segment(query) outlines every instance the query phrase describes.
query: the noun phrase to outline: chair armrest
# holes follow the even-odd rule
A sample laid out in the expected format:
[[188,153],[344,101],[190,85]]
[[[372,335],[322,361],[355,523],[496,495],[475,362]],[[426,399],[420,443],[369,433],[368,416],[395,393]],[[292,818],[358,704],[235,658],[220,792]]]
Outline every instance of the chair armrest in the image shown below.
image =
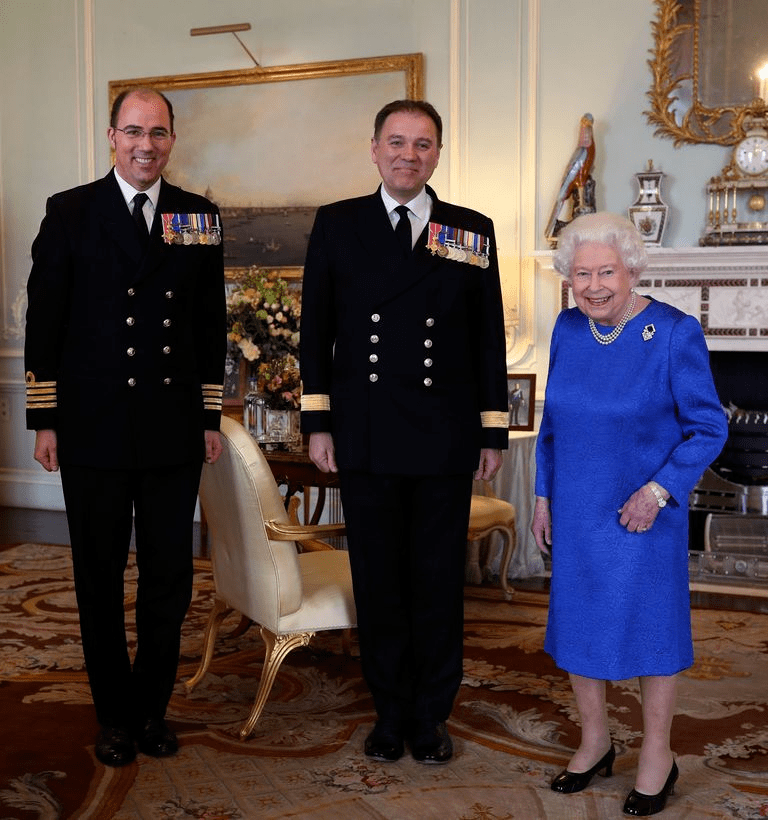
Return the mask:
[[305,542],[329,537],[345,535],[346,528],[343,522],[328,524],[309,525],[293,524],[270,520],[265,522],[268,537],[274,540],[283,540]]

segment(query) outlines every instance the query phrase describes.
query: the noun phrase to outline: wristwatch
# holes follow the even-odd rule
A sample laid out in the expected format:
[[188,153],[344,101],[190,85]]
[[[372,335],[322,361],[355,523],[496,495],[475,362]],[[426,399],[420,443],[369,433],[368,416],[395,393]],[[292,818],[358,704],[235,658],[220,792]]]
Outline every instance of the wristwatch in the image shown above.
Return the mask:
[[667,501],[662,494],[661,491],[660,485],[653,481],[647,483],[647,485],[651,490],[655,496],[659,508],[663,508],[667,505]]

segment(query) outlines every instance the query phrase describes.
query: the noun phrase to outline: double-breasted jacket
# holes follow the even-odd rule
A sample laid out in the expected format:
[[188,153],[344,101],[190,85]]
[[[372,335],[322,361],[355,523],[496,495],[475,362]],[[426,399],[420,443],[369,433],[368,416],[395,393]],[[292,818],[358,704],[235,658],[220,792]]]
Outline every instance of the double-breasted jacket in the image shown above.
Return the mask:
[[198,224],[220,224],[217,207],[207,199],[162,181],[149,243],[144,249],[136,228],[112,170],[105,178],[52,196],[32,250],[33,266],[29,277],[25,356],[28,428],[57,430],[60,463],[121,468],[171,465],[195,460],[203,455],[204,430],[219,428],[226,338],[226,322],[222,243],[212,241],[213,232],[188,244],[164,241],[162,214],[205,215]]
[[480,447],[506,449],[508,438],[508,408],[503,313],[493,221],[476,211],[444,203],[428,188],[433,204],[430,222],[486,239],[486,267],[435,253],[428,247],[429,225],[418,239],[411,255],[403,257],[379,192],[321,207],[318,211],[309,242],[304,273],[301,328],[302,426],[304,432],[332,432],[339,469],[388,474],[456,474],[477,469]]

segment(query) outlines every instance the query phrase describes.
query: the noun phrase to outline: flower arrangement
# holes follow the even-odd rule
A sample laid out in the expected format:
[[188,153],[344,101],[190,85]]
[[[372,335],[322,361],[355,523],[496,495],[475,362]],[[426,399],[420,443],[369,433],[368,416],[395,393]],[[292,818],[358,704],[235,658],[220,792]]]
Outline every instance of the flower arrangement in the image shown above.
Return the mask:
[[256,371],[256,390],[270,397],[270,406],[276,409],[300,409],[301,385],[297,358],[289,354],[277,359],[260,362]]
[[300,298],[276,272],[262,270],[253,265],[238,286],[227,296],[227,322],[228,340],[237,346],[243,358],[249,362],[268,362],[286,356],[296,357],[299,347],[299,326],[301,310]]

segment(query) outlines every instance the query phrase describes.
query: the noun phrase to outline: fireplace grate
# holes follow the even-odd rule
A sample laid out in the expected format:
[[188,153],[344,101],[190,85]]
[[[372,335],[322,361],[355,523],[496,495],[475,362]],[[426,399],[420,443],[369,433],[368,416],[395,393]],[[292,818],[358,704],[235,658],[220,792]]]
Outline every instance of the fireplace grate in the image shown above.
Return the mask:
[[689,577],[691,581],[725,582],[768,587],[768,518],[760,516],[749,516],[708,514],[704,532],[705,551],[689,551]]
[[748,514],[768,515],[768,485],[745,485],[736,483],[718,475],[712,468],[708,468],[689,496],[689,509],[713,513]]
[[760,554],[721,552],[689,552],[689,581],[694,582],[725,582],[746,585],[751,589],[758,587],[763,587],[768,591],[768,552]]

